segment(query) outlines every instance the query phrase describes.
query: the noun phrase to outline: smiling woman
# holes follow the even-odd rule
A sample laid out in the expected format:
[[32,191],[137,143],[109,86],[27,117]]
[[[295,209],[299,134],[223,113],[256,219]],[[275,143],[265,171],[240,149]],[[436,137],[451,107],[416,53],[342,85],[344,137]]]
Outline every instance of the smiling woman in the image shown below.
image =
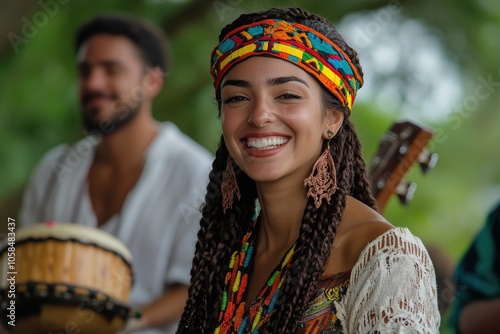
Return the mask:
[[327,129],[337,132],[343,118],[341,113],[330,111],[327,118],[321,100],[321,88],[314,78],[293,64],[277,59],[265,57],[254,57],[236,65],[225,77],[222,82],[221,99],[221,115],[224,140],[232,158],[245,174],[255,181],[272,181],[286,185],[300,185],[310,172],[311,167],[321,153],[323,141],[320,133],[325,133]]
[[223,29],[211,57],[211,69],[223,132],[210,177],[193,264],[189,298],[177,333],[437,333],[440,321],[437,302],[434,268],[421,241],[404,228],[395,228],[379,214],[368,183],[359,141],[350,117],[357,91],[363,83],[363,75],[356,52],[348,46],[332,25],[320,17],[297,8],[279,8],[243,15]]

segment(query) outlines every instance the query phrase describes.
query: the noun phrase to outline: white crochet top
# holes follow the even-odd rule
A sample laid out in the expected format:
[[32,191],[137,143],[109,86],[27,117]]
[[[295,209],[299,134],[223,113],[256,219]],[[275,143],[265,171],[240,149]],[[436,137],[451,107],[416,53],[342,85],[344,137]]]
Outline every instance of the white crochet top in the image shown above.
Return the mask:
[[342,325],[343,332],[351,334],[358,333],[439,333],[440,317],[438,306],[435,271],[430,258],[421,240],[413,235],[407,228],[393,228],[380,236],[366,246],[352,270],[348,291],[341,301],[335,303],[338,317]]

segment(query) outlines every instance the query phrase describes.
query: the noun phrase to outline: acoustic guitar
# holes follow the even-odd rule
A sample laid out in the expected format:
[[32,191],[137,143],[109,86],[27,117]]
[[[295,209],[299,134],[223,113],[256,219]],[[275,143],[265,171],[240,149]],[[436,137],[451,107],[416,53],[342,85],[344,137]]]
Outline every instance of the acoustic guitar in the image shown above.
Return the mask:
[[402,204],[407,205],[412,199],[416,189],[416,183],[405,181],[405,175],[415,163],[418,163],[425,174],[436,166],[438,155],[427,150],[426,146],[432,138],[434,133],[431,129],[423,127],[411,122],[396,122],[391,127],[382,137],[377,153],[371,160],[369,173],[371,180],[372,190],[376,199],[379,209],[382,212],[392,194],[397,194]]

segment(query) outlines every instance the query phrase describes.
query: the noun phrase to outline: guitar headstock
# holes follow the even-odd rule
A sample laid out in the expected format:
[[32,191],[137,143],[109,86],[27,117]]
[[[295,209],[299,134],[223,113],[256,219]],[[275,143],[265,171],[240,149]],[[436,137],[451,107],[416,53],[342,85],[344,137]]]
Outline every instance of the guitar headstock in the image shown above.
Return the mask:
[[372,188],[375,197],[380,211],[383,211],[386,204],[392,194],[396,193],[403,204],[407,204],[411,200],[416,189],[416,183],[407,182],[404,178],[405,175],[414,164],[418,162],[425,173],[432,169],[437,162],[439,156],[435,153],[431,153],[425,148],[435,133],[430,129],[425,128],[410,122],[396,122],[382,138],[376,155],[372,158],[370,166],[370,173]]

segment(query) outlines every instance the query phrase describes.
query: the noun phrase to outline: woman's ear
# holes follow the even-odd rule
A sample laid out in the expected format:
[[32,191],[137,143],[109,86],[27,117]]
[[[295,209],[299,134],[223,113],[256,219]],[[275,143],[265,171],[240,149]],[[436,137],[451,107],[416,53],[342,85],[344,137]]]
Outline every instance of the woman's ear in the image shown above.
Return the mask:
[[324,121],[323,133],[325,137],[325,139],[331,139],[326,136],[329,129],[332,133],[333,131],[333,136],[335,136],[340,128],[343,122],[344,118],[344,114],[340,111],[333,109],[327,109]]

